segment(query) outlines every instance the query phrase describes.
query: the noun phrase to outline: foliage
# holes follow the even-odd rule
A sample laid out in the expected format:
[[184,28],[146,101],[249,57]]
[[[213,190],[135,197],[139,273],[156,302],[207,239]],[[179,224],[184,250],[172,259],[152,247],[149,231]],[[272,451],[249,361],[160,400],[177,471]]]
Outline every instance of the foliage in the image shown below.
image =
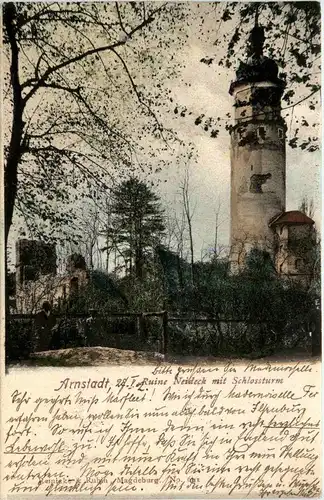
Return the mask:
[[78,313],[91,313],[92,311],[103,314],[107,314],[110,312],[124,311],[128,306],[128,301],[118,284],[113,277],[100,270],[95,270],[90,273],[88,283],[76,296],[72,296],[65,304],[61,304],[57,312],[67,312],[71,315]]
[[[319,94],[320,24],[320,4],[316,2],[218,2],[203,4],[143,2],[103,3],[9,3],[4,3],[3,14],[5,65],[5,112],[9,122],[5,135],[6,237],[12,222],[13,210],[22,215],[29,232],[36,234],[45,233],[55,239],[60,239],[68,224],[73,221],[76,200],[83,197],[93,197],[98,189],[109,190],[116,178],[137,170],[158,171],[166,165],[159,153],[167,150],[175,135],[162,121],[163,112],[174,108],[174,118],[193,115],[195,124],[213,137],[218,137],[221,124],[229,128],[227,117],[196,116],[184,106],[176,105],[166,82],[179,76],[184,63],[175,62],[174,49],[184,46],[188,37],[188,28],[195,22],[198,39],[210,48],[201,62],[209,66],[215,64],[230,69],[237,63],[236,55],[243,51],[257,11],[260,23],[266,26],[266,54],[278,61],[283,70],[280,76],[286,79],[285,108],[291,112],[299,103],[307,103],[311,114],[315,117]],[[300,116],[290,128],[289,145],[312,151],[318,149],[318,139],[312,131],[317,119]],[[141,139],[149,137],[156,139],[153,149],[144,147]],[[208,20],[212,15],[217,24],[211,33]],[[228,51],[219,50],[215,58],[215,46]]]
[[143,272],[145,263],[152,254],[154,248],[160,241],[165,229],[163,212],[159,202],[158,196],[142,181],[135,177],[131,177],[117,186],[113,191],[113,195],[111,207],[112,218],[111,223],[111,228],[114,235],[114,239],[115,245],[119,248],[119,252],[125,261],[127,274],[134,276],[139,279],[143,279]]
[[23,311],[28,314],[35,314],[42,308],[42,304],[46,301],[48,301],[52,304],[55,300],[56,295],[60,289],[65,283],[65,277],[53,275],[54,274],[43,274],[34,276],[33,279],[28,279],[24,281],[23,286],[19,286],[19,289],[16,289],[16,302],[18,311]]
[[164,309],[165,301],[165,292],[159,269],[153,265],[146,266],[145,270],[146,276],[144,280],[139,279],[134,276],[126,276],[118,281],[120,288],[126,296],[128,301],[129,310],[136,312],[141,311],[145,312],[150,311],[160,311]]
[[31,320],[23,320],[21,321],[6,321],[6,327],[5,331],[6,333],[5,337],[6,347],[6,360],[15,360],[24,359],[28,357],[33,350],[33,342],[31,334],[33,326]]
[[[101,272],[93,273],[92,283],[76,301],[72,302],[67,317],[58,327],[60,347],[70,346],[83,339],[86,345],[155,350],[161,348],[162,319],[143,315],[139,318],[111,316],[111,312],[152,312],[167,307],[170,316],[175,315],[184,319],[168,322],[169,354],[195,356],[263,356],[300,344],[305,347],[309,341],[309,330],[318,335],[318,321],[317,296],[314,290],[308,290],[295,283],[286,282],[273,275],[271,266],[267,272],[260,273],[260,262],[269,260],[265,253],[254,250],[248,259],[247,269],[236,275],[229,275],[227,261],[214,261],[195,264],[196,282],[193,288],[190,276],[190,264],[179,293],[169,296],[158,261],[153,261],[144,281],[131,276],[116,280]],[[22,330],[10,325],[7,330],[8,351],[11,358],[30,353],[28,331],[21,322]],[[81,320],[73,319],[73,313],[86,313],[90,316]],[[93,307],[101,316],[97,318]]]
[[264,281],[262,282],[268,281],[274,278],[276,274],[275,266],[268,252],[260,250],[257,248],[253,248],[248,254],[246,258],[245,265],[242,275],[244,277],[251,278],[257,280]]
[[[200,60],[202,64],[209,66],[217,65],[232,71],[238,63],[237,55],[246,52],[249,34],[257,18],[259,23],[266,28],[266,39],[264,47],[264,54],[279,63],[281,71],[279,77],[287,83],[283,97],[283,111],[286,116],[290,116],[290,122],[288,142],[291,148],[299,148],[311,152],[319,150],[319,135],[313,131],[318,125],[318,115],[317,108],[320,97],[320,61],[321,43],[320,39],[321,15],[319,2],[301,2],[234,2],[214,3],[209,6],[218,21],[212,36],[214,40],[205,56]],[[222,127],[230,130],[229,116],[211,117],[203,113],[198,116],[194,116],[194,123],[212,137],[217,138]],[[175,117],[184,117],[193,115],[192,110],[185,105],[178,104],[174,109]],[[200,29],[200,39],[210,38],[210,33],[206,26],[206,14],[201,16]],[[307,118],[303,115],[294,117],[294,110],[304,103],[307,107]],[[226,47],[225,56],[220,49]],[[218,51],[215,57],[215,45]]]
[[[252,251],[248,257],[244,271],[235,277],[228,274],[228,262],[214,261],[194,263],[193,241],[187,176],[182,187],[184,207],[190,238],[191,267],[183,258],[183,240],[176,255],[161,251],[159,264],[152,255],[161,241],[166,226],[159,200],[150,187],[137,178],[138,169],[157,173],[166,165],[163,155],[176,135],[162,123],[163,111],[174,107],[174,118],[189,116],[193,123],[214,138],[218,136],[221,124],[230,129],[227,117],[194,116],[190,110],[175,103],[167,86],[167,79],[177,77],[180,68],[173,61],[175,43],[184,44],[187,34],[179,35],[194,17],[192,8],[180,3],[126,2],[112,4],[72,3],[5,4],[3,11],[4,43],[7,59],[5,88],[6,112],[12,119],[5,134],[6,239],[11,225],[14,209],[23,216],[29,232],[47,234],[59,239],[74,220],[74,209],[81,197],[89,197],[100,207],[99,192],[112,197],[106,231],[125,263],[126,276],[119,280],[108,275],[109,267],[108,242],[106,273],[93,273],[89,285],[69,305],[69,313],[99,309],[108,315],[109,311],[167,309],[197,317],[220,319],[207,330],[200,323],[179,332],[178,325],[171,328],[172,345],[191,351],[252,350],[258,345],[262,349],[273,331],[276,341],[295,328],[296,323],[307,321],[314,309],[314,300],[319,296],[320,268],[319,237],[314,252],[313,267],[317,285],[309,291],[279,280],[266,253]],[[307,131],[316,126],[314,115],[319,97],[320,17],[319,4],[314,2],[230,2],[196,6],[201,13],[199,37],[208,43],[210,53],[200,61],[210,67],[215,62],[231,71],[237,62],[236,54],[243,52],[248,34],[257,17],[266,28],[265,54],[279,62],[282,69],[280,78],[286,81],[283,111],[292,113],[297,105],[303,104],[309,108],[310,119],[302,115],[289,130],[289,144],[311,152],[318,150],[318,137]],[[206,13],[217,13],[218,24],[213,35],[216,39],[212,46]],[[84,238],[93,268],[92,251],[95,243],[99,249],[97,234],[89,234],[90,238]],[[226,327],[220,323],[222,318],[238,319],[238,325]],[[111,329],[128,330],[127,321],[110,324]],[[313,207],[304,200],[301,210],[311,213]],[[219,51],[215,59],[215,47],[227,46],[226,55]],[[99,235],[102,222],[96,220],[95,230]],[[151,327],[155,332],[159,328],[151,322]],[[150,136],[153,147],[146,145]],[[181,239],[185,231],[180,227]]]
[[238,275],[229,274],[228,262],[216,261],[196,264],[196,273],[197,279],[194,287],[187,281],[176,298],[174,294],[170,308],[178,314],[191,319],[177,323],[171,323],[169,328],[172,348],[180,355],[183,348],[186,353],[205,355],[211,354],[236,355],[264,355],[289,346],[307,342],[308,336],[316,309],[316,293],[296,283],[284,281],[276,276],[273,264],[267,253],[254,249],[248,255],[245,269]]
[[[313,277],[311,285],[312,292],[319,297],[321,294],[321,236],[318,230],[314,224],[313,233],[307,240],[305,239],[299,243],[299,248],[296,249],[301,254],[308,251],[308,258],[311,265],[311,269]],[[313,219],[315,212],[314,200],[304,196],[302,199],[298,209],[312,219]]]
[[217,335],[217,331],[213,325],[201,324],[193,322],[192,323],[178,322],[173,322],[169,325],[168,329],[170,340],[170,350],[172,354],[176,354],[182,356],[211,356],[217,353],[215,347],[215,339]]
[[[173,60],[165,58],[165,50],[178,33],[177,24],[183,17],[182,6],[154,2],[136,3],[10,3],[4,3],[3,12],[4,44],[7,59],[5,79],[6,115],[12,119],[5,138],[6,239],[11,225],[14,209],[23,216],[29,232],[46,232],[59,239],[63,230],[73,219],[74,202],[81,197],[92,196],[98,188],[109,188],[115,177],[145,166],[145,161],[155,158],[158,165],[158,150],[165,149],[175,135],[160,122],[159,107],[165,105],[165,83],[176,71]],[[148,151],[143,165],[138,159],[143,147],[140,143],[144,132],[157,140],[155,150]],[[153,84],[149,88],[144,84],[148,77]]]
[[312,199],[310,199],[306,196],[304,196],[298,208],[299,212],[300,211],[312,219],[314,217],[315,209],[314,204],[314,200]]

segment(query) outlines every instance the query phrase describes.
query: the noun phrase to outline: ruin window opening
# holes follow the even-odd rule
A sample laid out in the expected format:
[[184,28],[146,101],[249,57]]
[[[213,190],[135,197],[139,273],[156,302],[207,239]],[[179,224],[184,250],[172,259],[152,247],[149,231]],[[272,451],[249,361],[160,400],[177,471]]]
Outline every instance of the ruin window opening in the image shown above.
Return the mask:
[[300,270],[301,269],[303,264],[303,260],[299,258],[295,260],[295,266],[296,270]]
[[263,140],[265,139],[266,135],[266,131],[265,127],[258,127],[257,132],[259,138]]
[[70,280],[70,288],[71,294],[77,294],[79,289],[79,285],[78,278],[75,277]]
[[284,137],[284,130],[282,128],[278,128],[278,137],[279,139],[283,139]]

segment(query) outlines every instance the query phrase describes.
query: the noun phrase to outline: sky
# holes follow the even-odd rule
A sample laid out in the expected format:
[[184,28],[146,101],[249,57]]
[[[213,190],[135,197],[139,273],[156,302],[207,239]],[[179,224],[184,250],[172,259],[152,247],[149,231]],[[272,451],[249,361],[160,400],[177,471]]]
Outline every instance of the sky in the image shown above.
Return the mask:
[[[194,124],[194,117],[204,114],[208,116],[220,116],[233,115],[233,99],[228,92],[230,83],[235,77],[235,70],[240,58],[245,58],[241,50],[233,58],[234,67],[227,69],[216,64],[206,65],[199,61],[206,56],[218,58],[224,51],[224,46],[215,46],[213,41],[222,36],[222,30],[233,30],[232,22],[219,26],[219,12],[211,12],[207,2],[204,6],[205,23],[203,37],[198,29],[196,6],[191,3],[192,22],[184,27],[187,38],[186,43],[179,47],[175,44],[169,49],[175,53],[175,62],[179,61],[180,73],[176,78],[169,80],[167,85],[170,90],[174,103],[188,107],[192,112],[191,117],[182,118],[172,112],[172,106],[161,116],[164,125],[172,127],[183,141],[194,145],[196,160],[189,163],[190,177],[190,199],[193,212],[193,229],[195,258],[199,260],[206,250],[213,247],[215,228],[215,211],[219,210],[219,244],[227,246],[229,242],[230,216],[230,135],[223,127],[220,131],[219,136],[215,139]],[[318,228],[320,224],[320,167],[321,158],[319,152],[310,153],[296,149],[292,149],[287,146],[286,171],[286,210],[297,209],[304,195],[314,200],[316,212],[314,218]],[[182,209],[180,188],[184,174],[184,162],[177,163],[173,150],[173,156],[166,154],[169,165],[157,174],[158,189],[163,205],[167,207],[167,213],[180,217]],[[309,112],[307,101],[294,109],[294,115],[289,111],[286,119],[289,127],[294,126],[294,121],[301,116],[308,118]],[[149,135],[145,140],[147,151],[155,146]],[[18,234],[18,223],[11,233],[12,244]],[[320,133],[315,128],[314,133]]]
[[[198,163],[192,166],[190,180],[192,195],[192,202],[195,207],[193,222],[196,258],[200,257],[202,248],[209,248],[213,246],[215,227],[215,212],[220,203],[220,218],[223,222],[219,229],[220,244],[229,245],[230,214],[230,134],[222,128],[217,139],[213,139],[200,128],[187,121],[181,119],[176,122],[182,136],[195,144],[198,156]],[[231,80],[235,80],[235,71],[240,59],[244,59],[244,54],[238,52],[233,68],[227,69],[213,64],[208,66],[200,62],[201,58],[208,56],[215,57],[216,48],[197,39],[196,33],[192,31],[187,45],[178,55],[179,59],[186,61],[182,83],[174,83],[173,90],[177,100],[195,111],[197,116],[203,113],[209,116],[225,116],[229,112],[233,124],[233,99],[228,93]],[[290,148],[287,144],[286,153],[286,210],[296,210],[304,196],[314,200],[315,210],[315,223],[319,229],[321,224],[320,211],[321,206],[320,185],[320,173],[321,155],[319,151],[312,153]],[[181,182],[182,171],[168,171],[169,182],[163,186],[165,198],[172,200],[177,199],[178,186]],[[308,119],[310,115],[307,101],[295,108],[292,117],[291,110],[285,113],[288,127],[294,127],[297,119],[303,116]],[[319,135],[319,130],[316,128],[312,131]],[[318,121],[320,121],[320,112],[318,108]]]

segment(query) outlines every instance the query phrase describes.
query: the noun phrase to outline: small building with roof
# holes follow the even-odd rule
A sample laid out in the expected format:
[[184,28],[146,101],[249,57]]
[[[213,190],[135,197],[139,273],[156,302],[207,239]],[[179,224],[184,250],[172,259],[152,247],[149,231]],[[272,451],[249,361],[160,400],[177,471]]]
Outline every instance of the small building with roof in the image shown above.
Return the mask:
[[275,264],[278,275],[308,284],[313,274],[312,263],[312,255],[316,239],[315,229],[313,220],[301,211],[295,210],[284,212],[275,217],[269,222],[269,227],[273,230],[275,241]]

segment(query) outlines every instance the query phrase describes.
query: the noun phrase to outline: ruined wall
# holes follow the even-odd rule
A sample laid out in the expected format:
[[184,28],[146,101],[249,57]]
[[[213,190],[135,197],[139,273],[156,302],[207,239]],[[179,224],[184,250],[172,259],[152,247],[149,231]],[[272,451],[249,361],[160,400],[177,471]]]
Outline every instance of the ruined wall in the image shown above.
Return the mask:
[[48,301],[53,306],[58,305],[68,299],[73,295],[77,295],[87,284],[89,280],[89,275],[86,267],[84,258],[80,255],[74,254],[67,259],[67,272],[63,275],[57,275],[56,258],[56,251],[55,244],[46,244],[40,241],[26,240],[18,240],[16,244],[16,312],[22,314],[34,313],[41,309],[43,302]]
[[33,280],[25,281],[23,285],[16,289],[16,312],[20,314],[28,314],[35,313],[41,309],[44,302],[48,301],[52,307],[62,305],[72,297],[78,295],[81,291],[89,282],[89,276],[87,271],[83,270],[77,270],[67,275],[56,276],[52,275],[40,275],[37,280]]
[[56,249],[55,244],[51,244],[33,240],[21,239],[16,242],[16,283],[19,288],[25,281],[32,281],[37,279],[40,275],[51,274],[55,275],[57,271],[56,262]]

